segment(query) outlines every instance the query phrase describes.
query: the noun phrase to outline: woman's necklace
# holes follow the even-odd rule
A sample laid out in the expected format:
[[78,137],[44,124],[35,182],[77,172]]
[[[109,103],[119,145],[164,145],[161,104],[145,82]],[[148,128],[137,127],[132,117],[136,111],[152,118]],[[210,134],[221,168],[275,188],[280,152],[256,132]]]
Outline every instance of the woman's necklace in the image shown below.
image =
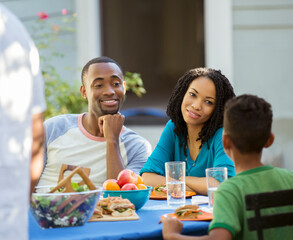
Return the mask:
[[190,176],[191,169],[195,166],[196,162],[196,159],[195,162],[194,160],[192,164],[188,164],[188,157],[185,157],[186,167],[187,172],[187,176]]
[[[186,152],[187,156],[185,158],[187,172],[187,176],[189,176],[192,168],[195,166],[197,159],[198,156],[200,151],[199,146],[196,145],[196,146],[194,149],[191,145],[191,143],[189,137],[187,137],[187,140],[188,144],[186,146]],[[191,151],[196,151],[195,155],[196,155],[195,159],[193,160],[191,155]],[[187,158],[188,154],[190,156],[190,160],[194,162],[192,164],[188,164],[188,156]]]

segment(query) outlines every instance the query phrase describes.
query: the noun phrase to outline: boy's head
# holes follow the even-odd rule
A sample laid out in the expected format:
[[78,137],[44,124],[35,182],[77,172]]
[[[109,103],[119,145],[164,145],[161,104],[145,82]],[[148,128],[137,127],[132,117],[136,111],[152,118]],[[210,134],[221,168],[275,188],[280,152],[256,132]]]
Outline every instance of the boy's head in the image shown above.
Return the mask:
[[272,121],[273,113],[272,115],[271,105],[263,99],[253,95],[249,95],[245,94],[234,98],[229,100],[225,105],[224,118],[224,132],[230,139],[236,148],[243,154],[260,153],[264,147],[267,147],[272,144],[272,140],[269,144],[268,141],[271,136],[271,131]]

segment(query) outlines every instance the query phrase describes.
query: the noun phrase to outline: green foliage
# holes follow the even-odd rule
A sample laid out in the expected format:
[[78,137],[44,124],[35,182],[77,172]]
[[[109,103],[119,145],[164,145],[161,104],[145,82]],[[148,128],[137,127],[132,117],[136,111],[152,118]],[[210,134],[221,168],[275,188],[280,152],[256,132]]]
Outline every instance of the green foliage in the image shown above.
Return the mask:
[[70,86],[67,82],[60,80],[60,77],[54,77],[54,73],[58,75],[53,69],[51,72],[47,72],[43,71],[43,76],[45,80],[45,93],[47,104],[47,109],[45,113],[45,117],[46,119],[57,115],[71,113],[79,113],[87,111],[87,101],[81,96],[78,85]]
[[[75,14],[71,15],[64,15],[61,17],[53,19],[54,23],[50,21],[49,17],[46,13],[42,12],[38,14],[39,18],[31,28],[31,34],[39,51],[42,73],[45,83],[45,94],[47,105],[47,109],[45,113],[45,117],[46,119],[57,115],[71,113],[79,113],[87,111],[87,101],[81,95],[79,89],[80,81],[76,80],[74,84],[70,84],[61,77],[52,63],[59,58],[63,58],[66,54],[56,50],[57,44],[69,44],[71,43],[62,42],[59,37],[60,33],[70,33],[75,31],[75,26],[76,18]],[[140,74],[136,73],[126,72],[123,79],[126,81],[127,91],[132,91],[139,97],[146,93]]]
[[145,94],[146,92],[145,88],[143,86],[143,81],[139,73],[134,73],[128,72],[126,71],[124,75],[124,79],[126,83],[126,89],[127,91],[131,91],[135,93],[138,97],[142,97],[142,94]]

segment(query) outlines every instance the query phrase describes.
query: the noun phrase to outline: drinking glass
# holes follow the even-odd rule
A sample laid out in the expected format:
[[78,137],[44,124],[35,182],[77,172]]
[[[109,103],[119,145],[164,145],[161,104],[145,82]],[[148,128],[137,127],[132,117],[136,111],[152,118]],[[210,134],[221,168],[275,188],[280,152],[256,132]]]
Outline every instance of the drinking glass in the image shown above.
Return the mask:
[[214,168],[207,168],[206,171],[206,178],[207,186],[209,201],[209,207],[212,208],[213,208],[214,200],[215,193],[219,185],[227,179],[227,168],[225,167],[216,167]]
[[165,165],[166,178],[167,196],[167,203],[169,207],[178,207],[182,205],[185,205],[185,172],[186,168],[185,166],[185,162],[181,161],[174,161],[172,162],[166,162]]

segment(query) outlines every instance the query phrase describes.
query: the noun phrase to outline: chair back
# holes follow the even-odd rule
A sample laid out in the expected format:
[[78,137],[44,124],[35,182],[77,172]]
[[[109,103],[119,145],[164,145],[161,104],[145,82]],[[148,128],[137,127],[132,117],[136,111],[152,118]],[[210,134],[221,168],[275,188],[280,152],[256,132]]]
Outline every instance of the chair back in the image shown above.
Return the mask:
[[293,206],[292,208],[292,212],[272,214],[270,215],[261,215],[261,209],[275,207],[273,208],[279,207],[293,205],[293,189],[288,189],[290,190],[285,190],[270,192],[251,194],[245,196],[246,210],[252,210],[255,212],[255,216],[247,219],[248,227],[249,231],[257,231],[258,239],[263,240],[263,229],[273,228],[285,226],[293,225]]

